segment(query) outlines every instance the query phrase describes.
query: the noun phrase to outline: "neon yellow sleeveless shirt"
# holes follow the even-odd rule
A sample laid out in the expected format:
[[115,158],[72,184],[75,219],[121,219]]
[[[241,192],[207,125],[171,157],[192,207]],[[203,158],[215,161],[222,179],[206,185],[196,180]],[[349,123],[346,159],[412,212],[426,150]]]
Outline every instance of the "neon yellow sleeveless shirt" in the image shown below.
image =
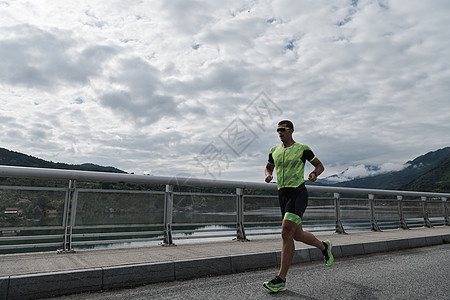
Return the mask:
[[275,165],[277,177],[277,183],[278,189],[289,187],[297,187],[304,183],[304,171],[306,159],[310,162],[316,157],[308,146],[296,142],[288,148],[285,148],[281,145],[271,148],[269,155],[269,162]]

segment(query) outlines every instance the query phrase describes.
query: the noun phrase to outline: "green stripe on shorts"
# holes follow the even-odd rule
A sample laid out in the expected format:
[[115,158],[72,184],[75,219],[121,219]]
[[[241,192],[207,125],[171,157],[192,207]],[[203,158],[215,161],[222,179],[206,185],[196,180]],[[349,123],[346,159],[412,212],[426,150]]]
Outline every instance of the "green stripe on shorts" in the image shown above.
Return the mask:
[[297,215],[293,213],[287,212],[286,212],[284,216],[284,219],[289,220],[296,223],[297,225],[301,224],[301,218]]

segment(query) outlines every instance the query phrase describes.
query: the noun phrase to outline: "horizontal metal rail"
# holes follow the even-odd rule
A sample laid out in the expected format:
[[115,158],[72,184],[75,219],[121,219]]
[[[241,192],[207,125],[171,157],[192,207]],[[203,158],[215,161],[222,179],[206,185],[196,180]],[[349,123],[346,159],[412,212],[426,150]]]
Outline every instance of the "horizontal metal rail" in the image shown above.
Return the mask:
[[22,244],[4,245],[0,245],[0,250],[6,250],[25,249],[45,248],[49,248],[60,247],[64,244],[61,242],[57,243],[48,243],[28,244]]
[[27,237],[21,236],[14,236],[0,237],[0,242],[7,241],[23,240],[25,238],[28,240],[36,240],[55,239],[61,239],[65,236],[62,234],[60,235],[44,235],[26,236]]
[[122,228],[137,228],[146,227],[144,228],[151,227],[162,227],[165,225],[162,223],[158,224],[121,224],[101,225],[77,225],[72,228],[75,229],[106,229],[115,228],[113,229]]
[[34,230],[32,231],[38,230],[36,231],[43,230],[61,230],[65,228],[62,226],[44,226],[26,227],[21,226],[19,227],[0,227],[0,231],[27,231]]
[[[116,182],[153,184],[207,187],[232,188],[267,190],[277,190],[276,184],[234,181],[199,179],[190,177],[170,177],[141,175],[117,173],[96,172],[72,170],[35,168],[24,167],[6,166],[0,165],[0,177],[10,177],[60,179],[83,181]],[[383,190],[358,188],[335,187],[312,185],[306,186],[310,192],[318,192],[348,194],[368,194],[387,195],[398,196],[396,195],[419,197],[450,197],[450,193],[415,192],[411,191]]]
[[94,238],[105,237],[109,237],[118,236],[116,237],[125,236],[141,236],[156,235],[160,235],[164,232],[162,230],[160,231],[152,231],[132,232],[124,232],[104,233],[87,233],[73,234],[72,237],[75,238]]
[[148,241],[161,241],[161,237],[156,237],[154,238],[150,238],[120,239],[101,240],[89,241],[73,241],[72,244],[74,246],[96,245],[107,245],[121,243],[145,242]]
[[46,187],[32,187],[14,186],[4,186],[0,185],[0,189],[5,190],[12,190],[31,191],[51,191],[64,192],[67,190],[64,188]]
[[130,190],[124,190],[104,189],[92,189],[80,188],[79,187],[78,192],[83,193],[107,193],[126,194],[149,194],[164,195],[165,193],[166,192],[158,191],[150,191]]
[[230,225],[236,225],[236,223],[234,222],[205,222],[203,223],[172,223],[172,226],[175,227],[179,227],[198,226],[208,226],[221,225],[225,226]]
[[197,193],[177,192],[173,192],[174,195],[191,196],[203,196],[220,197],[234,197],[237,195],[235,194],[228,194],[210,193]]
[[[235,234],[217,234],[215,235],[209,235],[201,237],[204,239],[211,238],[221,238],[230,237],[234,237],[237,235]],[[175,240],[184,240],[193,239],[197,239],[200,237],[194,236],[185,236],[181,237],[175,236],[172,238]]]

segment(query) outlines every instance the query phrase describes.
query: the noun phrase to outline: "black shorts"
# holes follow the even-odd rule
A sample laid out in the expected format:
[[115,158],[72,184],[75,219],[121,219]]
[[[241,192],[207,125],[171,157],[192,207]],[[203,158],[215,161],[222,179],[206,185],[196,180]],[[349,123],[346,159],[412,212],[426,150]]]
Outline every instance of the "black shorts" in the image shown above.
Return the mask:
[[308,193],[304,183],[299,186],[295,188],[288,187],[279,189],[278,191],[280,207],[283,219],[287,212],[292,213],[302,218],[307,206],[308,202]]

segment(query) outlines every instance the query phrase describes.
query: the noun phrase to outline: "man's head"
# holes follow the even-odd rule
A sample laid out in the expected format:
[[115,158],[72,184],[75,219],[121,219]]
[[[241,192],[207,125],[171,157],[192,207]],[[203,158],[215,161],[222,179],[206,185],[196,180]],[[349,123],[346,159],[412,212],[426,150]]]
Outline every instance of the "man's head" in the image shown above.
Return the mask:
[[283,120],[278,123],[278,127],[288,127],[290,129],[294,129],[294,126],[292,122],[288,120]]
[[291,140],[292,142],[292,134],[294,130],[294,127],[292,122],[288,120],[283,120],[278,123],[277,131],[279,135],[280,140],[284,143],[289,143]]

